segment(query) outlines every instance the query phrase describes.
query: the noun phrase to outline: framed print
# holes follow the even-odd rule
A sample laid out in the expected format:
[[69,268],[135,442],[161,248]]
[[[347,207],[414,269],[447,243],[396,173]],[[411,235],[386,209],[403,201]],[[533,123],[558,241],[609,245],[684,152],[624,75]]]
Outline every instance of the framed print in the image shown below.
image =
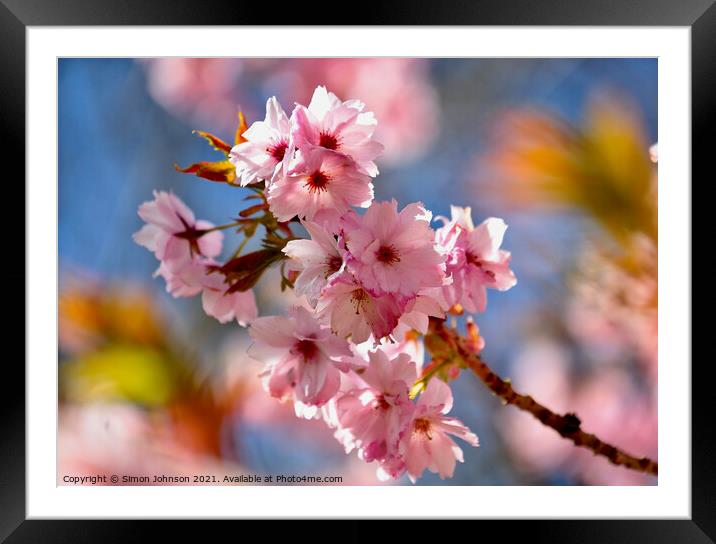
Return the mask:
[[4,148],[8,185],[24,203],[24,223],[25,368],[7,362],[8,406],[3,412],[0,535],[9,542],[125,540],[136,534],[135,519],[496,519],[518,538],[588,542],[712,542],[716,535],[708,365],[691,357],[691,179],[706,167],[705,135],[713,108],[715,9],[711,2],[492,3],[415,7],[382,4],[343,27],[255,7],[232,20],[235,8],[194,3],[106,6],[81,2],[3,2],[2,115],[10,139]]

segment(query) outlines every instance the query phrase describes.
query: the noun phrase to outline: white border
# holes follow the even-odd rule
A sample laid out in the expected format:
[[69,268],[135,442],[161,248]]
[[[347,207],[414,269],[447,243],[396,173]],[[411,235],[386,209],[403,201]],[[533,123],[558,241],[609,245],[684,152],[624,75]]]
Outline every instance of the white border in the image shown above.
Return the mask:
[[[225,27],[31,27],[27,29],[27,274],[27,513],[29,518],[91,517],[417,517],[435,516],[500,518],[517,517],[540,518],[581,517],[690,518],[690,262],[690,29],[686,27],[655,28],[483,27],[434,28],[387,27],[239,28]],[[657,487],[82,487],[56,486],[56,323],[57,189],[57,136],[52,127],[57,116],[56,73],[57,57],[116,56],[329,56],[528,57],[659,57],[659,277],[659,451],[660,479]]]

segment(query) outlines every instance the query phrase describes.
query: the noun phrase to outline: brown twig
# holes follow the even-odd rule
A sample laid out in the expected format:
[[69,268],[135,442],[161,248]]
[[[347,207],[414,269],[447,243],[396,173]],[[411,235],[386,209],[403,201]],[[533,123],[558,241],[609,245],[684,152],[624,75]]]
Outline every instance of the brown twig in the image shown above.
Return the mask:
[[534,400],[531,396],[518,393],[514,390],[510,382],[501,378],[471,349],[469,340],[462,338],[455,329],[445,327],[444,321],[431,318],[431,332],[437,335],[451,347],[468,368],[472,370],[492,392],[506,403],[528,412],[545,425],[553,429],[563,437],[572,441],[575,445],[589,449],[596,455],[604,456],[613,464],[649,474],[658,475],[658,463],[646,457],[637,458],[603,441],[595,435],[581,430],[581,422],[575,413],[558,414]]

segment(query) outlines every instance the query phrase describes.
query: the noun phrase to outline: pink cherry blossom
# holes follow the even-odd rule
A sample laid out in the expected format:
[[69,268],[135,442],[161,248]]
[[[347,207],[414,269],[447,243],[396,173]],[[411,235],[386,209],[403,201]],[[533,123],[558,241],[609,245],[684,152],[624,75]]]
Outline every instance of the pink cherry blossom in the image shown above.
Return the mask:
[[297,104],[291,118],[291,130],[296,147],[302,149],[312,146],[317,146],[346,155],[353,159],[360,169],[373,178],[379,173],[374,160],[383,150],[383,145],[373,140],[373,134],[377,126],[377,122],[372,112],[363,112],[365,105],[357,100],[341,101],[335,94],[328,92],[325,87],[319,86],[315,90],[308,108]]
[[216,231],[201,234],[214,226],[210,222],[195,219],[194,213],[175,194],[162,191],[154,191],[154,200],[141,204],[138,211],[139,215],[147,224],[132,236],[135,242],[153,252],[157,259],[171,267],[184,265],[197,254],[209,258],[216,257],[222,250],[223,233]]
[[165,279],[166,287],[166,291],[171,294],[174,298],[187,297],[192,297],[198,294],[203,290],[206,277],[208,272],[205,264],[196,259],[193,259],[180,264],[175,264],[171,266],[165,262],[161,262],[159,267],[154,274],[154,277],[160,276]]
[[[510,253],[500,249],[506,228],[503,220],[491,217],[475,228],[468,208],[452,207],[452,217],[436,232],[431,227],[432,213],[417,201],[399,210],[397,201],[374,202],[373,178],[379,173],[374,161],[384,147],[373,138],[378,121],[360,100],[343,101],[319,85],[308,107],[297,104],[289,118],[274,96],[267,101],[265,118],[243,132],[244,142],[232,147],[229,158],[242,187],[261,182],[260,190],[246,199],[260,199],[260,204],[246,205],[234,222],[218,227],[195,218],[193,212],[173,194],[155,191],[154,200],[140,205],[139,216],[147,223],[133,236],[136,242],[153,252],[160,263],[155,274],[165,278],[167,291],[176,297],[202,296],[203,311],[223,324],[235,321],[248,329],[253,343],[247,353],[264,363],[263,388],[273,397],[290,403],[296,416],[325,423],[348,454],[355,449],[360,460],[375,463],[379,480],[396,479],[407,473],[413,482],[427,470],[449,478],[464,455],[453,436],[477,447],[479,439],[459,420],[447,416],[453,404],[451,389],[443,380],[443,357],[436,349],[424,370],[426,346],[431,348],[429,330],[432,319],[444,320],[449,309],[459,303],[472,312],[485,310],[487,287],[506,291],[517,282],[509,267]],[[255,285],[272,266],[283,290],[292,285],[295,303],[284,316],[259,317],[253,291],[229,291]],[[218,262],[224,240],[220,230],[233,228],[244,238],[227,263]],[[478,353],[485,344],[469,315],[464,348]],[[292,228],[298,219],[311,237],[301,240]],[[448,359],[448,378],[458,378],[458,360]],[[244,253],[245,244],[255,236],[262,249]],[[421,390],[419,376],[430,382],[415,402],[412,397]],[[397,106],[403,96],[394,98],[387,110]],[[354,207],[368,208],[360,215]]]
[[444,268],[445,255],[437,250],[434,241],[434,233],[429,225],[433,215],[419,203],[410,204],[398,212],[397,203],[394,199],[389,202],[374,202],[363,216],[352,213],[345,216],[343,223],[346,246],[350,254],[349,265],[360,282],[373,294],[395,293],[405,297],[412,297],[427,288],[442,286],[445,281]]
[[343,444],[347,453],[357,448],[359,457],[367,462],[390,460],[396,455],[398,445],[411,418],[413,407],[408,395],[409,389],[417,378],[416,365],[405,352],[391,359],[380,349],[368,353],[368,363],[360,377],[361,384],[341,395],[335,402],[335,411],[339,429],[336,436]]
[[317,312],[321,315],[326,317],[332,330],[338,335],[345,338],[350,336],[352,342],[358,344],[366,341],[372,336],[376,341],[391,334],[397,325],[406,305],[406,300],[393,294],[374,296],[367,290],[349,272],[345,271],[339,275],[324,289],[316,307]]
[[430,82],[429,63],[428,59],[408,58],[381,58],[348,59],[342,58],[316,59],[299,59],[283,66],[283,77],[288,79],[290,73],[292,89],[300,99],[313,93],[315,82],[322,82],[340,96],[359,97],[380,121],[374,136],[386,147],[380,157],[381,163],[394,165],[409,162],[423,155],[439,134],[440,112],[437,93]]
[[214,273],[205,276],[203,283],[202,305],[206,314],[216,319],[222,324],[227,323],[235,319],[241,326],[245,326],[257,317],[258,313],[254,294],[252,290],[230,293],[226,293],[227,287],[220,274]]
[[447,255],[446,272],[452,279],[452,284],[443,287],[444,298],[450,306],[460,304],[469,312],[481,312],[485,310],[487,298],[486,287],[494,288],[503,291],[513,287],[517,281],[513,272],[509,267],[511,256],[509,252],[500,249],[507,226],[503,220],[498,218],[489,218],[475,228],[473,224],[469,207],[463,208],[451,206],[452,219],[436,232],[437,243]]
[[456,445],[449,435],[457,436],[472,446],[478,446],[478,438],[460,420],[444,416],[452,409],[453,399],[450,386],[435,377],[429,383],[416,404],[409,430],[404,436],[402,446],[404,453],[406,468],[411,481],[415,482],[426,469],[440,475],[441,479],[452,477],[457,461],[463,462],[463,453],[460,447]]
[[323,61],[324,80],[332,88],[339,90],[344,96],[359,96],[375,114],[380,122],[375,135],[386,147],[380,159],[383,164],[397,164],[411,161],[425,153],[439,133],[440,112],[437,93],[429,81],[428,64],[425,59],[407,58],[371,58],[367,59],[327,59]]
[[400,322],[391,335],[391,338],[384,338],[376,345],[375,341],[369,340],[360,344],[351,344],[351,349],[357,355],[353,360],[354,365],[353,370],[364,367],[368,358],[369,352],[375,350],[376,346],[391,359],[396,357],[401,354],[407,354],[416,365],[418,371],[423,367],[425,354],[422,340],[416,335],[411,332],[411,328]]
[[406,306],[405,312],[400,319],[400,324],[415,330],[422,334],[428,333],[429,318],[433,317],[445,319],[445,312],[451,307],[447,303],[440,288],[430,288],[420,292],[417,296],[410,300]]
[[203,232],[214,227],[210,222],[195,219],[193,212],[174,194],[161,191],[154,191],[154,200],[141,204],[138,211],[141,218],[148,223],[132,236],[137,243],[153,252],[160,264],[154,275],[163,277],[166,281],[167,291],[175,297],[191,297],[202,291],[207,270],[206,265],[222,251],[223,234],[219,231]]
[[227,287],[219,274],[209,274],[209,267],[218,264],[213,260],[222,250],[223,234],[219,231],[204,232],[214,227],[210,222],[195,219],[193,212],[174,194],[163,192],[155,192],[155,200],[141,205],[138,213],[147,223],[133,236],[136,242],[154,252],[160,263],[154,275],[164,277],[166,284],[166,290],[175,297],[191,297],[202,293],[203,308],[208,315],[223,323],[236,319],[243,327],[258,314],[253,291],[225,294]]
[[214,261],[196,258],[180,266],[169,266],[165,263],[161,263],[155,275],[165,278],[167,292],[176,298],[181,297],[191,297],[202,293],[202,305],[206,314],[216,319],[223,324],[227,323],[234,319],[242,326],[246,326],[258,314],[255,298],[252,290],[226,294],[227,286],[220,275],[215,273],[209,274],[209,267],[215,265]]
[[292,152],[290,145],[290,123],[286,114],[276,98],[272,97],[266,102],[266,113],[265,120],[255,122],[242,135],[247,141],[234,146],[230,154],[230,162],[236,166],[237,176],[240,180],[240,185],[245,186],[263,180],[270,184],[281,171],[283,166],[291,156]]
[[285,177],[276,180],[271,186],[268,193],[268,201],[271,211],[279,221],[288,221],[295,216],[324,225],[333,232],[337,231],[340,217],[353,206],[368,207],[373,199],[373,187],[369,176],[360,172],[353,161],[347,156],[320,148],[308,146],[301,148],[295,161]]
[[289,312],[289,317],[276,316],[260,317],[252,321],[249,331],[255,343],[251,351],[257,359],[269,361],[264,375],[266,388],[272,396],[283,399],[292,398],[303,404],[311,406],[321,406],[331,399],[339,389],[340,377],[336,362],[342,357],[351,355],[347,342],[331,333],[330,329],[322,324],[307,310],[301,307],[294,307]]
[[287,243],[283,251],[290,259],[288,269],[300,272],[294,284],[295,293],[306,295],[307,299],[311,305],[315,306],[323,289],[343,268],[344,262],[342,252],[335,237],[320,226],[311,222],[304,222],[303,224],[312,239],[291,240]]

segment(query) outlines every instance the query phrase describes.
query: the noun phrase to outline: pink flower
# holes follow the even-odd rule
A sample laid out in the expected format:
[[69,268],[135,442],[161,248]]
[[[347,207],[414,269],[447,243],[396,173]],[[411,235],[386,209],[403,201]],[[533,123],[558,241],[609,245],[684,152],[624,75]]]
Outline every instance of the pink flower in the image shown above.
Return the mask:
[[309,83],[320,81],[340,95],[359,97],[380,121],[374,136],[386,147],[380,157],[382,163],[397,164],[411,161],[423,155],[439,134],[440,111],[437,94],[430,83],[429,60],[413,58],[382,58],[353,59],[338,58],[326,59],[300,59],[284,66],[284,70],[293,75],[292,87],[300,98],[314,90],[312,86],[308,88]]
[[336,238],[320,226],[310,222],[302,223],[312,238],[308,240],[292,240],[287,243],[283,251],[291,260],[288,265],[289,269],[300,272],[294,284],[294,291],[299,295],[304,294],[309,302],[315,307],[322,290],[343,268],[343,257]]
[[198,255],[210,258],[216,257],[222,250],[223,234],[219,231],[205,233],[201,232],[214,227],[210,222],[195,219],[193,212],[174,194],[161,191],[154,191],[154,200],[141,204],[138,211],[139,215],[147,224],[132,236],[135,242],[153,252],[158,260],[170,267],[182,266]]
[[351,355],[347,342],[333,335],[328,327],[321,325],[307,309],[296,306],[289,311],[289,318],[279,316],[261,317],[252,321],[249,332],[255,343],[251,352],[260,360],[271,359],[264,374],[266,388],[272,396],[283,399],[293,397],[295,401],[311,406],[321,406],[330,400],[338,390],[340,382],[340,375],[336,363],[340,358]]
[[257,317],[258,313],[254,294],[252,290],[230,293],[226,293],[227,287],[220,274],[214,273],[205,276],[203,282],[202,305],[206,314],[216,319],[222,324],[227,323],[235,319],[241,326],[245,326]]
[[220,323],[224,324],[236,319],[240,326],[245,326],[258,315],[255,298],[252,290],[226,294],[227,286],[220,275],[215,273],[210,274],[208,267],[215,264],[212,260],[194,259],[179,267],[170,267],[162,262],[154,276],[162,276],[166,282],[166,289],[173,297],[192,297],[202,292],[202,305],[206,314],[217,319]]
[[445,280],[444,271],[445,256],[437,251],[434,241],[434,233],[429,225],[432,215],[419,203],[410,204],[398,212],[395,199],[389,202],[375,202],[362,217],[354,213],[346,215],[343,222],[346,246],[350,254],[349,265],[360,282],[373,294],[395,293],[405,297],[412,297],[427,288],[442,286]]
[[357,100],[342,101],[323,86],[318,86],[315,90],[308,108],[297,104],[291,118],[291,129],[296,147],[302,149],[312,146],[317,146],[346,155],[353,159],[362,172],[374,177],[379,173],[373,160],[383,151],[383,145],[373,140],[373,134],[378,124],[372,112],[363,112],[365,105]]
[[411,481],[415,482],[426,469],[439,474],[441,478],[452,477],[457,461],[463,462],[463,453],[460,447],[456,445],[449,435],[457,436],[472,446],[478,446],[478,438],[460,420],[444,416],[452,409],[453,399],[449,385],[435,377],[429,383],[416,404],[409,430],[405,435],[401,445],[404,450],[405,465]]
[[[394,358],[401,354],[407,354],[416,365],[417,370],[422,369],[425,356],[423,342],[418,336],[411,333],[411,329],[401,322],[391,335],[393,339],[385,339],[381,340],[378,345],[380,350],[390,358]],[[358,355],[352,360],[363,363],[358,367],[362,368],[366,363],[369,352],[376,349],[376,344],[372,341],[368,341],[361,344],[351,344],[351,348]]]
[[357,448],[359,457],[367,462],[391,459],[396,455],[398,446],[412,415],[413,405],[408,396],[409,389],[418,377],[415,364],[406,353],[400,354],[391,360],[381,349],[368,353],[369,362],[360,376],[363,385],[352,389],[336,399],[335,412],[339,427],[337,435],[348,453]]
[[264,180],[269,184],[280,173],[284,164],[291,158],[292,152],[290,145],[290,123],[288,117],[275,97],[271,97],[266,104],[266,116],[264,121],[257,121],[242,135],[247,141],[233,147],[230,154],[230,162],[236,166],[237,176],[240,180],[240,184],[244,186]]
[[353,161],[344,155],[317,147],[302,147],[295,162],[285,177],[276,180],[271,186],[268,193],[269,208],[279,221],[288,221],[295,216],[324,225],[333,232],[337,231],[339,218],[353,206],[368,207],[373,199],[373,187],[369,176],[360,172]]
[[402,298],[392,294],[388,294],[376,297],[366,290],[349,272],[345,271],[339,275],[324,289],[316,307],[317,312],[328,319],[331,329],[338,335],[345,338],[350,336],[353,343],[359,344],[369,339],[371,335],[377,341],[390,334],[395,328],[407,302]]
[[477,227],[473,226],[469,207],[463,208],[451,206],[452,219],[436,232],[437,243],[448,255],[445,272],[452,278],[452,284],[443,287],[443,293],[449,306],[460,304],[469,312],[481,312],[485,310],[487,297],[486,292],[487,287],[505,291],[518,283],[509,265],[511,256],[509,252],[499,249],[508,225],[500,218],[489,218]]
[[170,193],[154,191],[155,200],[143,203],[139,208],[139,216],[147,222],[133,237],[136,242],[154,252],[160,263],[154,275],[163,277],[166,282],[166,290],[175,297],[191,297],[201,293],[204,311],[222,323],[226,323],[235,318],[243,326],[258,314],[252,290],[225,295],[226,287],[220,274],[208,274],[208,267],[217,264],[213,259],[222,251],[223,234],[219,231],[206,232],[214,226],[206,221],[196,221],[193,212],[177,197]]
[[440,288],[430,288],[421,292],[407,304],[405,312],[400,319],[400,324],[415,330],[422,334],[427,334],[429,323],[429,317],[445,318],[445,312],[449,309],[449,305],[447,304]]
[[174,298],[185,297],[192,297],[198,294],[203,290],[206,279],[207,271],[206,265],[195,258],[179,265],[170,266],[165,262],[161,262],[159,267],[154,274],[154,277],[161,276],[166,281],[166,291],[171,294]]
[[175,297],[191,297],[202,291],[206,273],[206,264],[221,252],[223,235],[220,231],[204,232],[214,226],[209,222],[195,219],[193,212],[174,194],[160,191],[154,191],[155,200],[141,204],[138,211],[141,218],[148,223],[132,236],[136,242],[154,253],[160,264],[154,275],[163,277],[167,285],[167,291]]

